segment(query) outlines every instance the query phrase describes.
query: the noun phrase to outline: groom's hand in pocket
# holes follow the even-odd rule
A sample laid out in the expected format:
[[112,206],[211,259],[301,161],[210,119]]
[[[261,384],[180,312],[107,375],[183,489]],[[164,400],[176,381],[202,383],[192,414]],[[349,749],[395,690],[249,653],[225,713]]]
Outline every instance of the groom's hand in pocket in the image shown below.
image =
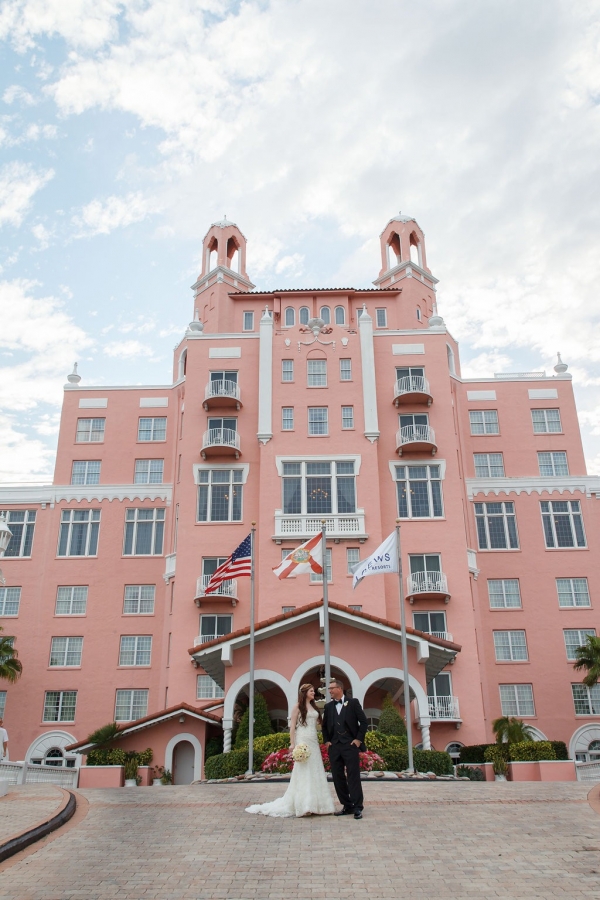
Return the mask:
[[330,746],[331,746],[331,742],[325,742],[324,746],[326,750],[329,750]]
[[351,743],[353,743],[351,744],[357,748],[360,748],[361,743],[358,739],[354,739]]

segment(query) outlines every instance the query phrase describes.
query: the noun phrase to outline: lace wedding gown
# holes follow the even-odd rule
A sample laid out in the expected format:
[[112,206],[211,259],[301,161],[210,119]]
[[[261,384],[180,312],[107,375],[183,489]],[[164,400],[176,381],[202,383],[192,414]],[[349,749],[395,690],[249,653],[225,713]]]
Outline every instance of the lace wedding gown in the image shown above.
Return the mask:
[[308,814],[325,815],[334,813],[334,805],[322,761],[317,732],[318,713],[310,707],[307,712],[307,720],[304,726],[298,721],[295,733],[295,745],[303,743],[310,748],[310,756],[306,761],[294,763],[289,786],[285,794],[274,801],[249,806],[245,812],[276,817],[300,817]]

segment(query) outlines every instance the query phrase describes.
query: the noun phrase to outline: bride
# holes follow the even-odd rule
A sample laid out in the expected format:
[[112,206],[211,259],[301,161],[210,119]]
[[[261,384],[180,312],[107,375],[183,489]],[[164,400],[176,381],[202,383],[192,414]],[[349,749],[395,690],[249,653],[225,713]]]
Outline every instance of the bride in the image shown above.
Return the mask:
[[298,702],[292,710],[290,722],[290,751],[300,744],[305,744],[311,752],[307,760],[294,762],[289,786],[285,794],[274,801],[247,807],[245,812],[276,817],[300,817],[312,814],[325,815],[334,813],[334,805],[328,785],[321,755],[316,726],[321,724],[322,717],[314,701],[315,691],[311,684],[303,684],[300,689]]

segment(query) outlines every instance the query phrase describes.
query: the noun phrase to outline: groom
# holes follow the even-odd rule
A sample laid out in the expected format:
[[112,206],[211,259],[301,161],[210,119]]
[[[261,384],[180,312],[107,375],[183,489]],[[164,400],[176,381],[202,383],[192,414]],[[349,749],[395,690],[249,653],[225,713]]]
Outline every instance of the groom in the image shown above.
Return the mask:
[[332,700],[325,705],[322,727],[323,738],[328,752],[335,790],[343,808],[333,815],[353,815],[355,819],[362,819],[363,793],[361,784],[359,752],[366,750],[364,739],[368,725],[366,716],[358,700],[345,697],[342,681],[335,679],[330,682],[329,689]]

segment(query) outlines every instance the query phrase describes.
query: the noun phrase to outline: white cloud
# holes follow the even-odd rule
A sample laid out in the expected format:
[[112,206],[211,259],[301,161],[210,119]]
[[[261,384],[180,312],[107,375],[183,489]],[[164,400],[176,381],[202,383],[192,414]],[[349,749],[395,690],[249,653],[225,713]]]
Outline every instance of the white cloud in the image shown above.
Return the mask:
[[104,352],[107,356],[124,360],[144,358],[149,359],[153,359],[152,349],[147,345],[135,340],[117,341],[107,344],[104,348]]
[[0,413],[0,482],[6,483],[37,480],[51,482],[55,453],[54,448],[37,439],[32,439],[16,426],[14,419]]
[[77,237],[89,237],[101,234],[108,234],[117,228],[126,227],[132,224],[143,221],[147,216],[158,211],[158,206],[156,201],[146,198],[139,192],[135,192],[123,197],[113,196],[108,198],[103,202],[99,200],[94,200],[82,208],[81,212],[74,216],[72,221],[78,230]]
[[53,232],[45,227],[42,223],[38,223],[31,228],[31,231],[34,236],[39,242],[38,250],[46,250],[50,245],[50,241],[53,235]]
[[36,40],[40,35],[61,36],[71,45],[89,48],[100,48],[106,41],[118,35],[116,19],[122,6],[120,0],[6,0],[0,12],[0,38],[4,39],[9,38],[18,51],[22,52],[35,46]]
[[19,85],[13,85],[5,89],[2,98],[3,102],[10,105],[18,101],[22,106],[32,106],[36,104],[37,100],[25,89]]
[[37,170],[29,164],[20,162],[6,163],[0,170],[0,227],[6,224],[10,224],[19,227],[31,206],[34,195],[46,185],[54,176],[54,172],[50,170]]

